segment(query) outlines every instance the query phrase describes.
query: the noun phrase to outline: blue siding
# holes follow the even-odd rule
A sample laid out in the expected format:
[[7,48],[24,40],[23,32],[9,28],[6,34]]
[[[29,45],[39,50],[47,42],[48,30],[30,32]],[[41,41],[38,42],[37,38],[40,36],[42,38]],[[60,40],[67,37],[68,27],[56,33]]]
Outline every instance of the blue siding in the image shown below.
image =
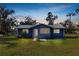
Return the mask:
[[21,34],[22,29],[16,29],[16,36],[19,37],[24,37],[31,38],[32,37],[31,33],[32,35],[32,30],[28,29],[29,33],[27,33],[24,35]]
[[[41,28],[49,28],[50,29],[50,33],[48,34],[41,34],[39,31],[39,38],[43,39],[47,39],[60,38],[64,38],[64,29],[63,28],[58,30],[60,30],[60,33],[53,33],[53,28],[49,27],[45,25],[38,25],[40,26],[36,26],[29,29],[29,33],[24,35],[24,37],[25,37],[32,38],[33,38],[34,34],[34,29],[38,29],[40,31]],[[20,34],[20,33],[19,29],[16,29],[16,33],[17,31],[16,35],[17,37],[21,36],[22,37]]]
[[33,29],[29,29],[29,33],[28,36],[29,38],[33,38]]
[[60,29],[60,33],[52,33],[52,38],[64,38],[64,33],[63,29]]
[[41,34],[38,36],[42,39],[47,39],[51,37],[50,34]]
[[[32,28],[33,29],[38,29],[39,31],[39,38],[44,39],[52,38],[51,37],[51,32],[48,34],[41,34],[40,31],[41,28],[49,28],[50,30],[50,27],[44,25],[40,25]],[[33,33],[32,32],[32,34],[33,34]]]

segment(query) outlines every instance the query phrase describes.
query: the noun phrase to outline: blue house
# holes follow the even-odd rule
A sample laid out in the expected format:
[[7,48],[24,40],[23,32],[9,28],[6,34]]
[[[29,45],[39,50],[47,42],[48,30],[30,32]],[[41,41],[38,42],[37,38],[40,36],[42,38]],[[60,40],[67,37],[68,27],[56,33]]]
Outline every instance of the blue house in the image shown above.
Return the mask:
[[38,24],[34,25],[20,25],[16,27],[16,36],[19,37],[33,38],[37,37],[41,39],[47,39],[60,38],[64,38],[64,27],[62,25],[58,24],[51,25],[41,24]]

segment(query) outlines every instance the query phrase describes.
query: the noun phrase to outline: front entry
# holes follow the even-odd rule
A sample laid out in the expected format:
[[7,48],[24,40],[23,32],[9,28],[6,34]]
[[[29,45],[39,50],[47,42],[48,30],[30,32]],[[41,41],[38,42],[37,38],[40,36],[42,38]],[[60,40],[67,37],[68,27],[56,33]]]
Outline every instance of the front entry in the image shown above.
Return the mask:
[[34,31],[33,38],[38,39],[38,38],[42,39],[46,39],[50,38],[51,34],[50,36],[50,29],[48,28],[41,28],[39,29],[34,29]]
[[39,38],[43,39],[47,39],[50,38],[50,28],[40,28],[40,31]]

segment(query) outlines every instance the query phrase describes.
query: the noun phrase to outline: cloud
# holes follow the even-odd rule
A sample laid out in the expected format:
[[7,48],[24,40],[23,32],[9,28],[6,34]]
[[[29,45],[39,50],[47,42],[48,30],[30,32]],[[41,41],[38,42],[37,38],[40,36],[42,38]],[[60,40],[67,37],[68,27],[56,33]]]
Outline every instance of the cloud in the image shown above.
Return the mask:
[[61,11],[71,7],[71,5],[61,5],[57,6],[52,6],[45,8],[38,9],[34,10],[30,10],[27,12],[35,12],[39,13],[40,12],[44,12],[42,13],[49,11]]
[[[47,17],[47,13],[50,11],[54,14],[58,15],[58,19],[57,20],[55,20],[55,23],[58,23],[62,21],[65,19],[64,14],[63,15],[61,13],[63,13],[62,11],[66,10],[66,9],[71,7],[71,5],[59,5],[59,6],[51,6],[46,8],[40,8],[40,9],[37,9],[36,10],[34,9],[34,10],[27,10],[27,11],[26,10],[23,10],[23,11],[22,10],[18,11],[19,13],[17,14],[26,15],[27,17],[29,15],[35,18],[34,19],[36,19],[37,20],[37,22],[40,22],[40,23],[46,23],[46,24],[49,23],[45,19]],[[20,11],[22,11],[22,13]],[[61,13],[60,13],[61,12]]]

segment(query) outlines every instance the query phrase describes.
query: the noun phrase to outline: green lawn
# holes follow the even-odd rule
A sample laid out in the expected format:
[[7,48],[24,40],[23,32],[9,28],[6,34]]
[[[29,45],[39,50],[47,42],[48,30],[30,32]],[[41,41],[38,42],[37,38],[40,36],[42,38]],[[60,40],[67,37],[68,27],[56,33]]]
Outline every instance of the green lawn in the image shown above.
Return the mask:
[[70,39],[60,40],[59,39],[55,40],[56,39],[52,40],[51,40],[43,42],[32,41],[32,39],[24,39],[20,38],[22,39],[17,39],[13,37],[4,37],[4,39],[2,38],[0,42],[0,54],[1,56],[5,56],[9,55],[10,56],[57,56],[61,55],[59,56],[68,55],[78,55],[79,57],[79,38],[74,39]]

